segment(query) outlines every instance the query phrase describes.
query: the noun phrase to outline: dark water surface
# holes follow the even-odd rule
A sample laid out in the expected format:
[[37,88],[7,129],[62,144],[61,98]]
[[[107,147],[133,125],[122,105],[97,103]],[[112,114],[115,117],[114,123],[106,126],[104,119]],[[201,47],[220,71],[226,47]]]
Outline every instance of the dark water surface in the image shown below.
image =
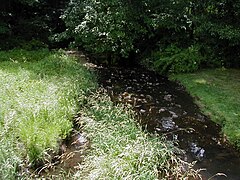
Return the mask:
[[240,160],[239,153],[234,150],[234,148],[229,145],[220,134],[221,127],[211,121],[201,113],[197,105],[193,103],[193,98],[185,91],[184,87],[179,84],[170,81],[166,78],[145,70],[139,69],[109,68],[98,68],[99,77],[99,81],[102,86],[107,89],[113,101],[132,104],[134,108],[139,115],[142,126],[147,128],[148,131],[164,134],[170,139],[177,142],[182,150],[183,148],[186,152],[187,161],[192,162],[190,161],[196,160],[197,162],[195,166],[197,168],[206,169],[201,173],[204,179],[223,179],[240,180]]

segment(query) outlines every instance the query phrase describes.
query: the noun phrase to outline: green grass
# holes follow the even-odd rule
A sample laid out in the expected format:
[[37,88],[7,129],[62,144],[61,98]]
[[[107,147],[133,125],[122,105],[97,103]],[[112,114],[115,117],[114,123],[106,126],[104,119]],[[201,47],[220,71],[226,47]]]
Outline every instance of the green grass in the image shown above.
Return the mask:
[[46,158],[46,154],[49,149],[58,150],[58,141],[67,136],[72,128],[72,118],[79,109],[77,99],[87,91],[95,86],[94,82],[91,75],[73,59],[59,52],[52,53],[45,50],[32,52],[20,50],[15,50],[7,52],[0,51],[0,142],[0,177],[4,179],[13,179],[16,174],[16,167],[24,157],[28,163],[34,164]]
[[133,111],[128,107],[121,105],[114,106],[109,97],[101,91],[93,94],[92,96],[88,97],[88,102],[81,112],[82,116],[81,120],[84,125],[83,130],[88,136],[91,146],[90,150],[84,159],[83,163],[79,165],[80,170],[73,176],[78,179],[144,179],[167,179],[171,178],[176,179],[182,179],[191,176],[197,176],[197,172],[190,168],[185,173],[183,170],[183,166],[191,166],[180,159],[177,155],[180,151],[180,150],[173,146],[173,144],[164,140],[158,136],[148,134],[142,131],[140,127],[135,123]]
[[[192,165],[181,160],[178,156],[181,151],[168,142],[156,135],[150,135],[142,130],[136,123],[133,111],[128,107],[121,105],[116,106],[111,102],[109,97],[102,91],[91,91],[96,88],[95,77],[80,65],[74,59],[67,56],[60,52],[50,52],[46,50],[34,51],[13,50],[8,52],[0,51],[0,165],[0,179],[15,179],[19,168],[22,164],[33,165],[40,161],[51,160],[51,157],[47,154],[53,150],[58,151],[58,142],[69,134],[73,126],[72,121],[73,117],[77,112],[81,114],[81,124],[84,124],[82,131],[87,134],[88,139],[90,139],[90,147],[85,156],[83,163],[79,164],[79,170],[74,174],[63,171],[55,176],[49,174],[48,179],[156,179],[180,179],[197,176],[197,172],[192,169]],[[31,179],[25,173],[21,178]],[[94,92],[90,96],[90,92]]]
[[173,75],[171,79],[176,79],[180,81],[187,89],[192,95],[196,97],[198,103],[205,113],[211,117],[214,121],[222,125],[223,131],[231,142],[236,145],[240,148],[240,86],[240,70],[234,69],[217,69],[213,70],[202,70],[202,71],[190,74],[185,74]]

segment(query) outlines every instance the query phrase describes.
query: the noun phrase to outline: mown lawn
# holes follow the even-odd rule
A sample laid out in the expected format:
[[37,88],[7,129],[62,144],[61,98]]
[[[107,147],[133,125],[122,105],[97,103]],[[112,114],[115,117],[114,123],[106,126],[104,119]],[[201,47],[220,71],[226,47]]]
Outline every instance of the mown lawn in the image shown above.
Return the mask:
[[211,70],[203,70],[199,72],[188,74],[184,74],[174,75],[170,78],[180,81],[194,97],[197,97],[196,100],[205,113],[211,117],[215,122],[219,123],[223,127],[223,131],[231,142],[236,145],[240,148],[240,86],[240,69],[213,69]]

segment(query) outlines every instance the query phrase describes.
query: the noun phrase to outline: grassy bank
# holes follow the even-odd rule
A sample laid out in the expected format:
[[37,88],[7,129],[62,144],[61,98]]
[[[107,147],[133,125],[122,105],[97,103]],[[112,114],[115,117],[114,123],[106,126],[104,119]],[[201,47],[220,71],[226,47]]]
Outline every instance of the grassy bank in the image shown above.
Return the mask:
[[122,105],[115,106],[104,92],[100,91],[96,91],[95,77],[73,59],[60,52],[50,52],[45,50],[32,52],[20,50],[15,50],[7,52],[0,52],[0,155],[0,179],[15,179],[18,168],[21,164],[35,164],[40,161],[45,160],[50,160],[49,152],[58,150],[58,141],[65,138],[71,130],[73,125],[73,117],[77,112],[81,115],[80,124],[84,124],[82,130],[90,141],[90,147],[87,153],[84,157],[83,163],[79,164],[78,171],[74,174],[68,174],[63,170],[62,174],[58,174],[55,176],[49,174],[49,179],[158,179],[177,179],[189,176],[195,176],[196,172],[190,168],[191,166],[180,159],[176,154],[181,153],[172,143],[165,141],[158,137],[142,132],[141,128],[135,123],[134,114],[131,109]]
[[83,131],[87,133],[91,144],[91,148],[84,161],[79,167],[79,171],[74,175],[79,179],[144,179],[179,179],[190,176],[197,177],[197,172],[190,168],[188,169],[185,167],[191,167],[191,165],[184,162],[176,155],[181,152],[171,143],[164,140],[159,137],[147,134],[141,130],[140,126],[136,125],[133,111],[128,107],[121,105],[114,105],[109,98],[103,91],[98,91],[88,98],[87,103],[81,112],[82,116],[81,120],[84,125]]
[[240,86],[240,70],[232,69],[216,69],[214,70],[204,70],[196,73],[188,74],[184,74],[176,75],[172,76],[172,79],[176,79],[180,81],[194,97],[196,97],[197,102],[206,114],[210,116],[215,122],[219,123],[223,127],[223,131],[231,142],[235,144],[240,148]]
[[72,119],[78,110],[78,105],[77,98],[83,96],[87,90],[95,86],[92,80],[92,76],[73,59],[59,52],[52,53],[46,50],[32,52],[20,50],[15,50],[7,52],[0,52],[0,142],[0,179],[14,179],[17,166],[22,163],[23,159],[29,164],[34,164],[48,157],[47,153],[51,150],[57,151],[58,147],[58,141],[68,135],[72,128]]

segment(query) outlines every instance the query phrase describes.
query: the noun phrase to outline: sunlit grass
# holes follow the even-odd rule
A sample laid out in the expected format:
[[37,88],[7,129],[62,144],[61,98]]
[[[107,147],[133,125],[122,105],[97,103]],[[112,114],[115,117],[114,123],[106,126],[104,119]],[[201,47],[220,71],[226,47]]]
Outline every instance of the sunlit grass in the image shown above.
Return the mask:
[[88,102],[86,108],[82,109],[81,113],[83,117],[81,120],[84,124],[83,131],[87,133],[90,140],[91,147],[89,153],[87,154],[83,163],[79,165],[80,170],[74,175],[78,179],[144,179],[178,179],[190,177],[197,177],[197,173],[191,168],[187,169],[190,165],[182,161],[176,154],[181,152],[170,142],[166,141],[159,136],[151,135],[141,130],[140,126],[135,123],[133,111],[128,107],[121,105],[114,106],[109,97],[101,91],[94,94],[88,98]]
[[182,84],[186,86],[189,91],[193,96],[198,97],[197,101],[207,115],[208,115],[216,122],[222,125],[223,131],[227,136],[230,141],[235,144],[240,148],[240,86],[240,70],[234,69],[216,69],[214,70],[206,70],[195,73],[189,74],[174,75],[173,78],[179,80]]
[[[87,71],[73,59],[60,52],[37,51],[33,52],[18,50],[7,52],[0,52],[0,166],[0,179],[16,179],[19,166],[23,164],[33,165],[51,156],[46,156],[49,150],[58,150],[58,141],[66,137],[72,129],[72,118],[78,111],[81,115],[81,124],[84,124],[82,130],[90,141],[90,147],[84,158],[84,162],[79,165],[79,171],[73,174],[63,171],[57,175],[49,174],[49,179],[165,179],[179,179],[191,176],[196,178],[197,174],[190,165],[182,161],[177,154],[182,152],[171,144],[160,137],[143,132],[134,119],[134,114],[131,109],[122,105],[115,106],[104,92],[97,92],[91,90],[95,88],[95,79],[93,75]],[[88,96],[91,91],[94,92],[91,96]]]
[[[95,86],[92,80],[92,76],[73,59],[59,52],[51,53],[45,50],[32,52],[17,50],[7,52],[0,52],[0,116],[0,133],[1,139],[0,152],[2,152],[0,156],[0,177],[11,178],[15,171],[16,165],[24,156],[28,162],[33,164],[44,159],[44,155],[47,149],[58,150],[58,140],[66,137],[72,129],[72,118],[79,109],[77,99],[90,89]],[[7,172],[6,161],[9,165],[9,172]]]

